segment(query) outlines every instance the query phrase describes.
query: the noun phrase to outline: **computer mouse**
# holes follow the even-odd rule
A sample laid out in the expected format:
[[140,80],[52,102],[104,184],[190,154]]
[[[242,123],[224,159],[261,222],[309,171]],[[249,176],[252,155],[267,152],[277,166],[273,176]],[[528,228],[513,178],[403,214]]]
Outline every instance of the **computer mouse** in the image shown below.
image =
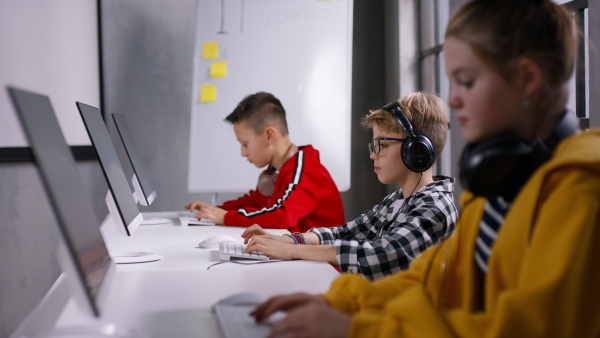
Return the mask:
[[253,292],[239,292],[241,293],[236,293],[220,300],[216,304],[223,305],[234,305],[238,306],[245,305],[257,305],[262,303],[266,301],[266,297]]
[[226,235],[214,235],[200,242],[198,245],[199,248],[207,248],[211,246],[212,245],[222,242],[236,242],[240,243],[242,242],[230,236]]

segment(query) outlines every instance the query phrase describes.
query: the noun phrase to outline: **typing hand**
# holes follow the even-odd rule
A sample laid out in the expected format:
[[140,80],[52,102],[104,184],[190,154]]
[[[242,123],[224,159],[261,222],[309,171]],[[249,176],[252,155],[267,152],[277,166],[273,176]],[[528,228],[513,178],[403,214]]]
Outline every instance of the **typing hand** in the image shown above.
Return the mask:
[[245,230],[241,236],[244,240],[244,244],[248,244],[250,240],[253,236],[263,236],[266,238],[272,239],[280,242],[290,244],[294,244],[294,240],[286,236],[279,236],[271,234],[266,231],[257,224],[254,224]]
[[324,298],[320,296],[304,293],[294,293],[294,294],[274,296],[257,306],[255,310],[249,314],[255,318],[257,322],[263,322],[269,318],[273,314],[278,311],[282,311],[289,312],[302,306],[312,303],[324,305],[328,307],[328,304]]
[[289,312],[288,316],[272,325],[269,337],[279,337],[283,336],[288,337],[292,336],[295,337],[347,337],[350,330],[351,320],[350,316],[330,308],[328,305],[315,302],[309,302],[304,305],[295,308]]
[[211,204],[200,202],[202,201],[195,201],[186,206],[184,208],[191,212],[192,212],[195,210],[200,210],[205,206],[212,206]]
[[198,218],[208,218],[216,224],[224,224],[224,218],[227,211],[223,209],[210,204],[203,204],[200,210],[196,216]]
[[[250,253],[254,251],[259,251],[272,258],[280,259],[284,259],[286,260],[295,258],[293,251],[296,246],[295,245],[283,243],[277,240],[269,238],[267,236],[257,235],[251,238],[247,245],[245,253]],[[284,237],[282,236],[274,236],[277,237]]]
[[288,312],[288,316],[282,320],[272,325],[269,337],[283,336],[330,337],[347,337],[349,332],[352,317],[332,309],[323,297],[304,293],[295,293],[295,294],[276,296],[269,299],[257,307],[251,314],[256,318],[257,322],[264,322],[271,315],[278,311],[283,311]]

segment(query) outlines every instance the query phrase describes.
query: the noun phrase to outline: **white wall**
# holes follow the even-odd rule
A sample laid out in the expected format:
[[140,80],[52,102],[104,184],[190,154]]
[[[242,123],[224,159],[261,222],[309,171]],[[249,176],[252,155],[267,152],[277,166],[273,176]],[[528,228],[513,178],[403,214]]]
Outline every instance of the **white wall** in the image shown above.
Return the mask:
[[91,144],[75,105],[75,101],[81,101],[95,106],[99,105],[99,75],[96,0],[1,0],[0,8],[0,86],[0,147],[26,146],[27,143],[5,88],[10,85],[49,95],[67,142],[71,145]]

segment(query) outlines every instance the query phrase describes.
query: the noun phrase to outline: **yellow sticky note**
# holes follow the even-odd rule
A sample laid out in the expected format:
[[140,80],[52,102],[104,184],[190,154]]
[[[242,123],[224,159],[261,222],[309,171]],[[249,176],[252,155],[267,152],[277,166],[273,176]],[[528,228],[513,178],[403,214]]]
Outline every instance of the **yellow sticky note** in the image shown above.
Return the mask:
[[226,77],[227,75],[227,61],[215,61],[211,63],[210,72],[210,77]]
[[211,85],[202,85],[201,87],[200,98],[200,102],[209,102],[216,101],[217,90],[217,86],[213,84]]
[[203,59],[207,59],[216,58],[218,57],[218,42],[209,42],[203,44],[203,51],[202,55]]

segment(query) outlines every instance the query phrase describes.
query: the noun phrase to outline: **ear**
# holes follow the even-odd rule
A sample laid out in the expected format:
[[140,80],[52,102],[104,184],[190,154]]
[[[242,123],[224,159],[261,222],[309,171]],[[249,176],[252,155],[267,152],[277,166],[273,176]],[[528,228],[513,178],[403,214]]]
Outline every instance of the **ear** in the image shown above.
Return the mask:
[[541,69],[538,64],[529,58],[525,57],[518,61],[517,68],[518,79],[517,80],[523,92],[523,99],[531,99],[537,94],[541,87],[542,81],[542,73]]
[[269,143],[270,144],[274,144],[277,138],[277,131],[274,127],[270,126],[265,129],[265,134]]

